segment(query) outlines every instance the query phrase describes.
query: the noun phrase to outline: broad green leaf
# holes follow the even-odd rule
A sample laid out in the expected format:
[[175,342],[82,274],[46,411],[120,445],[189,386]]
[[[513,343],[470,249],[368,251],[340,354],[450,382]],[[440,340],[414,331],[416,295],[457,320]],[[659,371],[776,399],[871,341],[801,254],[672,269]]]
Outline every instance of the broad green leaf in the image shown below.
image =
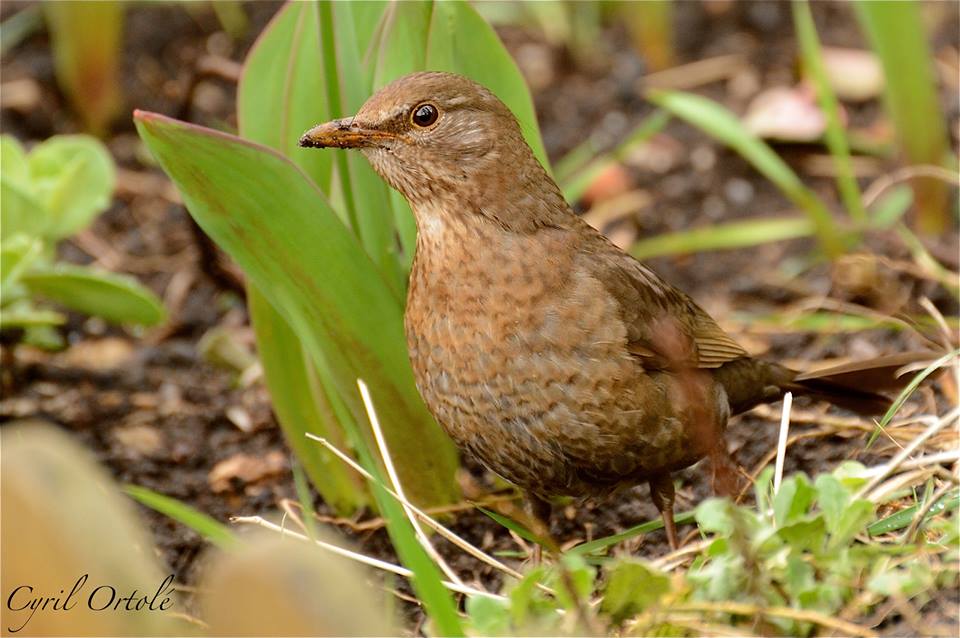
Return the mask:
[[[378,267],[399,301],[402,297],[406,284],[404,272],[400,267],[388,187],[360,153],[341,151],[338,156],[344,198],[354,224],[354,230],[370,257]],[[359,46],[356,40],[357,26],[354,19],[354,3],[334,3],[320,4],[321,26],[324,44],[325,63],[330,71],[327,78],[330,99],[333,106],[327,119],[353,115],[371,95],[371,87],[360,79],[366,77],[359,55]],[[337,72],[331,71],[334,64]]]
[[628,618],[644,611],[659,600],[659,598],[670,590],[670,579],[666,574],[650,566],[646,562],[636,559],[627,559],[617,562],[608,576],[601,607],[602,611],[610,616],[616,624]]
[[549,572],[548,584],[555,589],[557,601],[566,609],[572,611],[577,610],[577,601],[587,600],[593,591],[594,582],[596,578],[596,569],[586,563],[582,556],[574,554],[563,554],[559,557],[563,565],[554,565]]
[[28,185],[30,179],[26,153],[19,141],[11,135],[3,134],[0,138],[0,170],[2,170],[3,177],[18,185],[24,186]]
[[814,228],[809,219],[797,217],[785,218],[759,218],[725,223],[660,235],[639,240],[630,249],[630,253],[639,260],[668,255],[696,253],[717,250],[731,250],[798,238],[813,234]]
[[32,292],[75,310],[114,322],[147,325],[155,325],[165,320],[165,311],[159,299],[151,292],[144,288],[131,277],[69,264],[60,264],[52,267],[34,268],[21,276],[21,281]]
[[465,608],[472,627],[476,635],[485,636],[500,636],[511,635],[509,604],[503,601],[484,596],[471,596],[466,599]]
[[816,493],[805,474],[798,473],[784,479],[777,494],[774,498],[774,513],[776,524],[780,526],[789,524],[804,516],[815,498]]
[[321,59],[320,31],[317,5],[313,3],[290,2],[281,8],[258,38],[246,60],[238,86],[237,105],[239,126],[242,136],[278,150],[298,164],[324,192],[329,193],[334,154],[298,147],[299,137],[303,132],[326,118],[329,112],[324,84],[325,80]]
[[234,533],[227,527],[206,514],[178,500],[141,486],[127,485],[123,489],[128,495],[140,503],[185,525],[199,534],[215,545],[224,549],[231,549],[237,546],[238,540]]
[[247,287],[247,302],[259,349],[259,355],[275,413],[289,445],[320,494],[331,508],[344,515],[349,515],[366,503],[364,482],[348,468],[345,463],[324,447],[306,437],[307,432],[325,438],[342,450],[348,449],[343,434],[321,388],[314,377],[314,363],[303,350],[303,345],[284,319],[255,287],[251,285]]
[[702,502],[695,510],[696,521],[704,531],[716,533],[726,536],[732,534],[735,528],[735,507],[728,499],[711,498]]
[[818,476],[815,483],[817,494],[817,502],[823,514],[827,529],[832,534],[836,533],[845,510],[851,503],[851,492],[835,477],[828,474],[823,474]]
[[773,183],[796,205],[807,214],[811,222],[815,227],[823,249],[830,256],[836,256],[844,251],[844,239],[842,233],[824,204],[815,193],[806,187],[792,169],[764,142],[746,130],[738,118],[719,103],[698,95],[676,91],[656,91],[649,92],[648,99],[653,103],[695,126],[743,156],[757,170]]
[[[43,244],[39,239],[22,235],[17,235],[0,243],[0,298],[4,297],[8,291],[8,287],[14,285],[24,271],[32,265],[35,259],[42,254]],[[4,301],[0,301],[1,306]]]
[[12,180],[3,172],[0,176],[0,242],[19,234],[34,237],[41,236],[51,223],[51,215],[44,206],[33,194],[26,185],[22,185]]
[[486,23],[470,3],[459,0],[434,2],[429,39],[427,45],[427,67],[437,70],[454,72],[471,78],[493,91],[510,109],[518,119],[525,139],[542,165],[549,171],[550,166],[540,134],[532,99],[522,74],[490,25]]
[[845,508],[831,533],[828,547],[836,548],[845,546],[858,534],[864,531],[869,523],[874,520],[874,504],[864,499],[855,499]]
[[[432,420],[417,393],[405,346],[400,306],[369,259],[314,185],[285,158],[265,148],[237,138],[154,114],[138,113],[135,120],[141,136],[183,195],[187,207],[203,229],[240,264],[258,289],[281,314],[309,351],[316,365],[335,382],[339,393],[359,422],[367,422],[355,385],[356,378],[365,379],[378,406],[386,438],[407,493],[416,503],[427,504],[448,501],[456,490],[453,475],[457,465],[451,443]],[[424,467],[434,467],[434,472],[423,473]]]
[[51,220],[45,231],[47,237],[55,241],[70,236],[86,227],[97,215],[109,207],[115,183],[115,170],[113,161],[106,147],[93,137],[82,135],[69,135],[50,138],[33,149],[28,157],[31,179],[35,195],[50,213]]

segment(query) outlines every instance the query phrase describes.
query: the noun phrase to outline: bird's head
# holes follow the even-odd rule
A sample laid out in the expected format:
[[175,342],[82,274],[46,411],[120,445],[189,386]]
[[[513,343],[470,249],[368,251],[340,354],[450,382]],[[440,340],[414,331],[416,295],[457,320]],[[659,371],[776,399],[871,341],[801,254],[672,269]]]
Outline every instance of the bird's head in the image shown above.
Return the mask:
[[518,122],[509,109],[490,91],[476,82],[456,74],[436,72],[419,72],[397,79],[370,97],[354,116],[321,124],[307,131],[298,142],[303,147],[358,148],[383,178],[406,197],[415,208],[448,202],[493,201],[517,188],[525,189],[531,180],[539,181],[545,178],[550,184],[546,190],[555,190],[552,180],[547,176],[524,140]]

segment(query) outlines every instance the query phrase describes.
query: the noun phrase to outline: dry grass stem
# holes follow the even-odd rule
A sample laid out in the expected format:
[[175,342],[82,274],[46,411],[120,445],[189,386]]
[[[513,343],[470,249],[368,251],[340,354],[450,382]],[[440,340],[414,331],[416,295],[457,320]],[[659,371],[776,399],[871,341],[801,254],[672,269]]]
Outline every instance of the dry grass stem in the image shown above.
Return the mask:
[[[450,542],[479,560],[517,579],[522,579],[523,575],[495,558],[484,552],[438,522],[427,514],[386,486],[382,487],[394,498],[411,509],[424,523]],[[307,432],[307,437],[320,443],[363,476],[370,481],[377,481],[374,477],[351,458],[323,438]]]
[[789,430],[791,409],[793,396],[791,392],[786,392],[783,398],[782,412],[779,431],[773,488],[774,488],[774,494],[778,492],[782,480]]
[[[404,567],[349,550],[318,539],[312,540],[305,535],[286,529],[259,516],[239,516],[231,518],[231,522],[235,523],[256,525],[295,539],[314,544],[330,552],[371,567],[407,578],[412,578],[414,575],[412,571]],[[473,596],[482,596],[501,601],[507,601],[505,597],[465,585],[447,581],[441,581],[446,588],[458,593]]]
[[394,492],[415,532],[417,538],[421,545],[429,556],[452,582],[462,586],[463,584],[456,572],[449,566],[430,541],[429,537],[424,532],[417,517],[408,503],[400,481],[393,464],[391,456],[381,429],[378,417],[367,386],[360,378],[356,380],[372,430],[382,459]]

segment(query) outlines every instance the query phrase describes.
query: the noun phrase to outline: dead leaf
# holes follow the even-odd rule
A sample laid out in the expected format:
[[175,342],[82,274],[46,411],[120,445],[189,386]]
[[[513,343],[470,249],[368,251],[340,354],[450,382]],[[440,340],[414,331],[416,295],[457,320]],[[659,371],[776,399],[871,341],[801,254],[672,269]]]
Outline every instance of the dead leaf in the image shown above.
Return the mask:
[[823,62],[828,81],[839,99],[854,102],[866,101],[877,97],[882,93],[885,81],[881,64],[872,52],[848,48],[824,47],[822,51]]
[[826,118],[819,108],[811,91],[805,87],[775,87],[762,92],[751,102],[743,119],[744,126],[752,133],[762,138],[773,139],[791,142],[811,142],[820,139],[826,130]]
[[208,482],[213,492],[220,493],[232,490],[236,481],[242,484],[254,483],[268,477],[276,475],[284,471],[287,466],[286,459],[283,453],[278,450],[274,450],[261,457],[240,453],[234,455],[216,464],[208,475]]

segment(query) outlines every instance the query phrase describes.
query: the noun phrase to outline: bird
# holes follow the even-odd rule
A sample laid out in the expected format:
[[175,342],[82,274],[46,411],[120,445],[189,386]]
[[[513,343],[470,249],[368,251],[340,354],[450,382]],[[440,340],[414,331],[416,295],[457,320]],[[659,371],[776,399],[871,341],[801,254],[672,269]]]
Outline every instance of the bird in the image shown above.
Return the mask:
[[552,498],[601,496],[647,482],[671,547],[678,548],[672,473],[708,457],[720,464],[726,452],[722,437],[730,418],[759,404],[777,401],[788,391],[826,401],[863,414],[881,414],[891,403],[881,392],[904,385],[896,371],[919,358],[916,354],[891,355],[805,375],[777,363],[752,357],[692,299],[606,239],[572,210],[555,182],[526,143],[516,116],[491,90],[459,74],[429,71],[402,76],[373,94],[353,116],[319,124],[301,135],[300,147],[357,149],[376,172],[409,202],[417,225],[415,254],[410,271],[404,322],[408,351],[418,389],[432,415],[459,447],[524,492],[533,518],[548,527]]

